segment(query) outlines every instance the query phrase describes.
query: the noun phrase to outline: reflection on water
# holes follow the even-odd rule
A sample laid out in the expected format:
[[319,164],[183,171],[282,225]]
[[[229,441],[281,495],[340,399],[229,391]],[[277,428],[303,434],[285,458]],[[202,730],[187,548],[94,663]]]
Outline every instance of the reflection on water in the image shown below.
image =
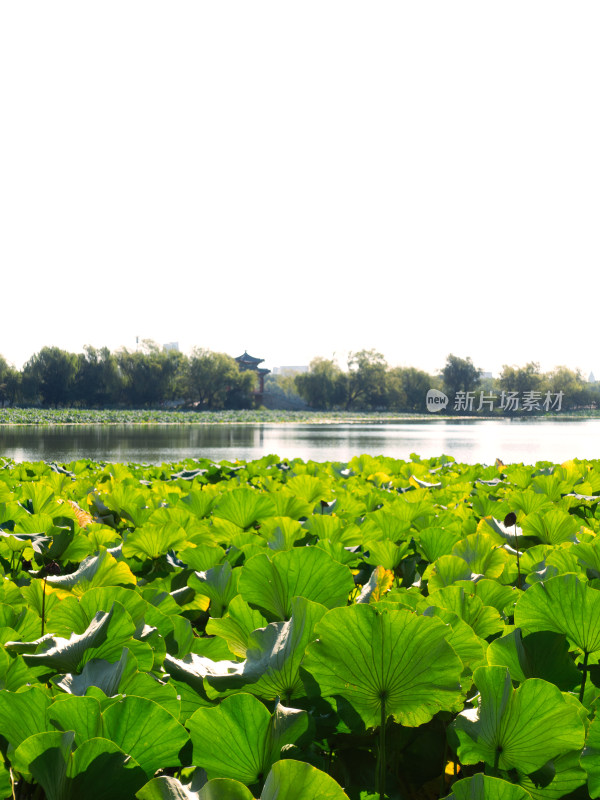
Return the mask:
[[600,420],[566,421],[518,421],[502,420],[462,421],[426,420],[428,421],[376,424],[269,424],[237,425],[67,426],[46,427],[20,426],[0,426],[0,455],[19,461],[53,460],[67,462],[82,458],[114,462],[163,463],[203,457],[219,460],[252,459],[273,453],[283,457],[346,462],[358,454],[382,455],[406,459],[414,452],[425,458],[445,454],[454,456],[458,461],[492,463],[499,457],[506,463],[518,461],[533,463],[539,460],[562,461],[572,458],[600,458]]

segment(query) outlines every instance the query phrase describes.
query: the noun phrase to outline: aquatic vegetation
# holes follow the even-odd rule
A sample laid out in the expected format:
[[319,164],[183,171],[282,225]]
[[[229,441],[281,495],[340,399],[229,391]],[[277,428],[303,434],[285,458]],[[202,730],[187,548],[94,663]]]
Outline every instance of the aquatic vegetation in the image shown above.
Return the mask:
[[600,652],[600,461],[482,466],[459,464],[449,457],[405,461],[361,455],[346,463],[283,460],[273,455],[254,461],[184,460],[170,465],[102,464],[83,459],[65,464],[0,461],[0,797],[80,798],[233,798],[281,800],[453,797],[517,799],[600,796],[600,683],[597,675]]

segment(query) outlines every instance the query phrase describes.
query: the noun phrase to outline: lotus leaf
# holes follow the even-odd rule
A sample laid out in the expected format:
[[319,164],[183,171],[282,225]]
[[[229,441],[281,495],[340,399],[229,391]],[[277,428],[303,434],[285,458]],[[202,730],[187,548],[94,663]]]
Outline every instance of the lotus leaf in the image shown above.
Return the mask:
[[344,604],[355,585],[349,568],[335,561],[326,553],[318,548],[303,547],[275,553],[270,560],[265,554],[259,554],[251,558],[243,567],[239,585],[239,591],[245,601],[255,606],[278,620],[290,619],[293,597],[301,596],[330,608]]
[[530,774],[540,769],[551,759],[582,747],[585,736],[585,729],[576,707],[567,702],[557,687],[543,680],[535,678],[525,680],[515,691],[512,687],[510,672],[502,666],[478,667],[474,673],[474,681],[480,693],[478,709],[466,709],[457,717],[454,728],[459,741],[458,754],[463,764],[473,764],[483,761],[490,766],[504,770],[516,769],[526,774]]
[[464,666],[446,639],[450,631],[447,626],[437,619],[416,616],[407,610],[377,611],[375,606],[363,604],[330,610],[316,626],[317,641],[309,645],[303,667],[314,679],[325,697],[342,696],[352,704],[367,726],[377,727],[391,715],[403,725],[418,726],[428,721],[438,711],[453,708],[461,693],[459,677]]

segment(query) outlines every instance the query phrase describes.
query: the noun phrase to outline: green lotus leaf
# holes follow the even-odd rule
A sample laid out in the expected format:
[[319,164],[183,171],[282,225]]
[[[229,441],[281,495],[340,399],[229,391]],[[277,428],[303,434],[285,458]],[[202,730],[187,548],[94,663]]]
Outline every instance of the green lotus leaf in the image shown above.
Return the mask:
[[111,663],[103,659],[93,659],[87,662],[79,675],[73,673],[59,674],[53,677],[52,682],[67,693],[83,697],[90,686],[96,686],[109,697],[117,694],[127,663],[134,658],[128,649],[124,648],[119,661]]
[[558,546],[552,546],[541,563],[535,565],[532,571],[528,572],[526,582],[531,585],[535,583],[548,580],[552,577],[569,574],[569,573],[580,574],[581,578],[584,577],[572,545],[563,544]]
[[348,567],[334,561],[329,555],[319,548],[302,547],[276,553],[270,559],[264,554],[259,554],[251,558],[243,567],[238,589],[244,600],[271,615],[277,620],[289,619],[291,615],[293,597],[300,596],[329,608],[346,604],[349,594],[354,589],[354,580]]
[[228,520],[241,528],[246,529],[263,518],[275,516],[275,508],[273,502],[269,496],[248,488],[240,487],[224,493],[217,501],[213,507],[213,516]]
[[69,800],[71,793],[67,775],[75,734],[73,730],[65,732],[40,732],[25,739],[16,750],[12,759],[14,768],[19,772],[32,774],[36,781],[44,790],[47,800]]
[[367,726],[374,727],[391,715],[404,726],[418,726],[428,721],[438,710],[451,710],[460,697],[460,675],[464,666],[446,639],[451,630],[439,620],[416,615],[406,610],[386,610],[379,612],[374,606],[362,604],[330,610],[317,625],[315,632],[318,640],[309,645],[302,667],[314,678],[324,697],[342,696],[350,702]]
[[18,634],[19,638],[26,641],[40,635],[41,629],[41,622],[37,614],[28,608],[20,608],[14,609],[6,604],[0,604],[0,627],[5,628],[10,628]]
[[[156,629],[151,642],[156,652],[167,652],[176,656],[183,656],[191,650],[194,642],[194,633],[190,621],[181,616],[164,614],[161,610],[149,604],[144,615],[145,625]],[[149,641],[145,636],[136,634],[136,637],[143,641]]]
[[493,641],[487,649],[487,658],[488,664],[508,667],[513,680],[521,682],[529,678],[540,678],[554,684],[563,691],[570,691],[581,683],[581,674],[570,655],[565,635],[548,631],[540,631],[523,637],[520,629],[516,628],[507,635]]
[[13,763],[18,771],[31,773],[44,790],[47,800],[78,800],[82,798],[89,800],[128,800],[146,780],[146,775],[133,758],[121,750],[114,742],[101,738],[93,738],[82,743],[73,754],[74,730],[63,732],[42,732],[27,738],[16,750]]
[[567,702],[557,687],[543,680],[535,678],[525,680],[517,689],[513,691],[510,673],[504,666],[478,667],[474,673],[474,681],[480,693],[479,709],[468,709],[459,714],[454,724],[454,729],[459,741],[458,756],[463,764],[474,764],[484,760],[488,765],[505,770],[516,769],[526,774],[530,774],[542,768],[549,760],[572,750],[581,749],[585,738],[585,728],[576,706]]
[[455,545],[452,551],[452,555],[462,559],[468,564],[472,573],[485,576],[489,578],[499,578],[503,571],[508,559],[508,553],[496,544],[492,536],[482,533],[475,533],[464,538]]
[[215,491],[209,487],[204,487],[201,489],[195,489],[181,499],[181,503],[193,514],[199,518],[207,517],[210,513],[213,504],[216,498]]
[[[232,778],[249,785],[263,779],[271,766],[279,757],[283,745],[294,743],[308,728],[308,712],[278,706],[272,716],[267,709],[256,697],[245,693],[239,693],[226,698],[215,708],[199,708],[187,722],[193,746],[193,764],[204,768],[209,778],[217,777]],[[223,747],[223,742],[227,742],[227,747]]]
[[[139,800],[198,800],[198,792],[193,790],[191,786],[182,784],[179,780],[170,776],[162,775],[152,779],[147,783],[136,793],[135,797]],[[253,800],[253,795],[250,793],[245,795],[239,795],[244,800]],[[238,784],[247,794],[249,790],[241,784]],[[235,795],[231,795],[232,800],[235,800]]]
[[502,779],[478,773],[472,777],[460,780],[453,784],[452,793],[448,798],[456,800],[531,800],[531,796],[524,788]]
[[525,518],[522,524],[524,535],[537,538],[542,543],[555,545],[568,541],[572,542],[576,541],[576,535],[581,523],[572,515],[559,508],[552,508],[542,513],[532,513]]
[[572,554],[577,558],[579,565],[585,569],[591,571],[594,577],[600,577],[600,537],[597,537],[590,542],[581,542],[573,546],[571,550]]
[[[329,514],[317,513],[309,515],[302,524],[305,535],[307,531],[316,539],[329,539],[333,541],[338,541],[346,525],[345,521],[337,516],[332,516]],[[358,544],[362,541],[361,529],[358,529]],[[357,532],[353,531],[350,538],[353,538]]]
[[319,500],[324,500],[329,497],[330,491],[326,484],[320,478],[309,475],[295,475],[287,481],[286,488],[298,498],[313,506]]
[[52,586],[68,590],[80,594],[93,587],[100,586],[136,585],[137,580],[125,562],[116,560],[108,551],[104,551],[98,555],[85,558],[75,572],[62,576],[48,576],[47,583]]
[[236,595],[229,604],[227,614],[220,618],[209,618],[206,627],[206,634],[219,636],[226,640],[230,650],[236,656],[244,658],[248,647],[248,637],[254,631],[265,626],[268,622],[260,612],[250,608],[240,595]]
[[[365,530],[373,540],[387,540],[396,543],[407,538],[407,534],[411,526],[411,521],[398,515],[388,507],[384,507],[368,514],[360,528]],[[377,535],[370,536],[371,531]]]
[[467,594],[473,594],[479,598],[485,606],[490,606],[494,608],[501,614],[506,614],[510,617],[514,610],[514,605],[520,596],[522,592],[515,587],[501,584],[494,580],[486,579],[481,579],[476,582],[468,581],[457,581],[455,585],[463,588]]
[[[305,531],[309,531],[312,536],[317,536],[318,539],[323,541],[328,540],[332,543],[341,545],[343,547],[357,547],[362,544],[364,536],[363,528],[338,516],[332,516],[328,514],[312,514],[303,524]],[[377,537],[370,537],[380,540],[379,534]]]
[[442,556],[450,555],[455,545],[461,538],[461,533],[451,529],[436,527],[428,527],[420,531],[418,535],[418,545],[427,560],[432,563]]
[[172,767],[181,765],[179,753],[188,740],[187,732],[183,727],[167,710],[151,700],[135,696],[126,696],[109,706],[102,714],[104,736],[116,744],[125,752],[132,756],[150,778],[160,768]]
[[174,687],[145,672],[138,671],[138,665],[134,655],[124,647],[120,660],[114,664],[102,659],[94,659],[86,663],[80,675],[70,673],[55,675],[51,681],[66,693],[83,697],[91,686],[98,687],[108,698],[118,694],[135,695],[152,700],[164,708],[173,716],[178,718],[181,710],[181,705]]
[[535,492],[528,488],[522,491],[516,491],[506,496],[505,500],[508,505],[514,512],[523,511],[526,516],[536,512],[540,512],[552,509],[553,505],[549,499],[544,494]]
[[555,577],[543,583],[536,583],[522,595],[515,607],[515,625],[523,629],[523,632],[549,631],[565,634],[569,642],[577,646],[585,653],[590,654],[600,651],[600,591],[591,588],[575,575],[570,574]]
[[[197,795],[197,800],[253,800],[253,795],[248,788],[241,783],[230,779],[214,779],[205,784]],[[196,796],[194,795],[191,800],[195,800]]]
[[[241,664],[237,673],[226,676],[207,676],[206,681],[218,693],[243,687],[246,692],[256,695],[267,700],[273,700],[280,696],[286,704],[292,699],[306,694],[298,672],[308,643],[314,639],[314,627],[327,611],[326,607],[297,596],[293,601],[291,619],[285,622],[272,623],[249,634],[246,661]],[[212,696],[211,691],[207,689],[208,697]]]
[[[336,781],[328,775],[308,763],[288,759],[275,762],[267,778],[259,800],[348,800],[348,797]],[[197,792],[173,778],[162,776],[152,780],[137,793],[138,800],[253,800],[253,795],[246,786],[236,780],[220,778],[210,780]]]
[[0,754],[0,797],[4,799],[13,797],[13,791],[10,771],[6,766],[3,758]]
[[41,686],[32,686],[18,692],[0,691],[0,735],[4,737],[14,749],[25,740],[32,735],[48,729],[46,721],[46,711],[53,701]]
[[126,534],[122,550],[124,558],[136,557],[141,560],[156,559],[166,554],[169,550],[176,549],[187,540],[186,530],[177,523],[173,521],[159,525],[149,522]]
[[600,717],[596,716],[589,727],[584,749],[581,755],[580,763],[585,770],[588,776],[588,787],[591,799],[600,797]]
[[69,510],[64,508],[55,496],[54,490],[48,485],[40,481],[25,482],[20,488],[21,500],[22,505],[32,514],[38,514],[43,512],[55,516],[69,514]]
[[45,554],[48,549],[48,545],[51,541],[50,537],[40,533],[8,533],[0,530],[0,552],[7,553],[21,553],[29,548],[29,556],[33,552],[39,555]]
[[176,690],[173,686],[148,673],[139,671],[134,657],[132,656],[126,667],[123,675],[119,684],[118,692],[122,694],[139,696],[152,701],[164,708],[175,718],[179,718],[181,711],[181,703]]
[[562,494],[571,491],[577,478],[573,475],[569,481],[564,480],[556,473],[545,475],[547,474],[536,475],[532,481],[532,485],[536,491],[541,491],[549,497],[552,501],[556,502],[560,500]]
[[275,508],[275,514],[279,516],[289,517],[295,520],[299,520],[300,518],[309,516],[313,510],[313,504],[308,503],[290,492],[287,488],[284,487],[275,491],[271,492],[270,496]]
[[[48,619],[50,614],[55,606],[59,603],[58,593],[45,586],[44,580],[40,579],[33,579],[28,586],[22,588],[22,595],[19,599],[27,603],[28,608],[34,612],[38,618],[38,624],[40,623],[43,611],[45,619]],[[15,601],[13,600],[12,606],[15,607]]]
[[180,505],[174,507],[162,505],[155,509],[149,518],[148,523],[152,525],[163,526],[177,525],[185,531],[188,539],[198,533],[203,534],[205,530],[205,523],[197,518],[191,510]]
[[87,662],[95,658],[101,658],[113,662],[121,657],[123,647],[127,645],[132,648],[139,662],[143,658],[143,669],[150,669],[153,663],[152,652],[149,646],[132,638],[135,628],[131,618],[120,604],[115,602],[109,612],[98,612],[94,617],[84,633],[71,635],[69,639],[49,635],[31,643],[10,642],[6,644],[7,649],[23,653],[23,657],[27,665],[41,665],[49,667],[56,672],[79,672]]
[[191,785],[183,785],[178,779],[167,776],[162,776],[153,779],[140,789],[136,795],[137,800],[253,800],[253,795],[248,788],[238,781],[230,779],[214,779],[206,783],[199,791],[195,791],[193,780]]
[[370,552],[369,558],[365,559],[367,563],[371,564],[375,566],[381,565],[388,570],[394,570],[406,556],[409,551],[409,544],[403,541],[399,546],[388,540],[370,541],[365,543],[364,548]]
[[86,800],[129,800],[147,779],[145,772],[130,753],[124,751],[115,743],[106,738],[96,737],[82,743],[74,752],[72,765],[69,774],[72,778],[71,800],[82,798]]
[[477,667],[486,663],[486,641],[478,636],[470,626],[456,614],[446,609],[432,606],[423,611],[424,616],[434,616],[450,626],[451,630],[447,636],[447,640],[461,660],[465,668],[471,671]]
[[[506,526],[503,521],[495,518],[492,513],[484,514],[484,518],[478,523],[478,531],[486,534],[492,536],[495,542],[499,544],[503,544],[507,543],[514,548],[522,546],[523,534],[522,528],[513,524]],[[497,513],[497,508],[495,508],[495,504],[491,504],[494,509],[494,513]]]
[[431,593],[453,584],[457,581],[470,581],[472,576],[471,570],[468,564],[463,559],[453,555],[443,555],[427,567],[423,575],[423,580],[428,581],[428,588]]
[[137,591],[120,586],[111,587],[95,587],[84,592],[79,598],[73,597],[66,597],[61,600],[48,617],[46,629],[56,635],[69,636],[72,632],[83,633],[86,629],[97,612],[102,611],[109,611],[115,601],[125,608],[136,628],[143,626],[148,608],[148,604]]
[[446,609],[456,614],[468,624],[478,636],[484,639],[489,636],[504,630],[504,622],[495,608],[484,606],[480,598],[473,594],[467,594],[462,587],[450,586],[431,592],[429,596],[421,601],[422,606],[431,605]]
[[539,544],[533,546],[522,552],[521,557],[521,571],[526,574],[537,568],[539,564],[544,563],[546,557],[551,554],[556,549],[551,545],[543,544]]
[[319,540],[314,547],[321,549],[329,555],[333,560],[351,568],[358,568],[362,559],[362,549],[359,547],[350,547],[346,548],[341,542],[333,542],[326,539],[324,540]]
[[225,555],[223,548],[217,545],[207,544],[198,544],[198,545],[186,547],[178,551],[178,555],[181,561],[188,567],[195,571],[204,572],[222,562]]
[[220,677],[233,675],[238,676],[243,666],[238,662],[227,660],[215,661],[207,657],[201,656],[194,653],[190,653],[182,659],[177,659],[167,655],[164,660],[164,668],[175,680],[183,682],[196,692],[208,703],[204,682],[205,678],[212,676]]
[[302,539],[306,534],[306,530],[299,521],[285,516],[275,516],[264,521],[261,525],[259,533],[266,541],[270,549],[276,551],[291,549],[299,539]]
[[15,692],[27,684],[32,684],[36,682],[36,671],[27,667],[22,657],[16,654],[9,654],[4,648],[0,648],[0,690],[5,689]]
[[325,773],[308,763],[287,759],[274,764],[268,776],[259,800],[348,800],[347,795],[335,780]]
[[227,561],[204,572],[194,572],[189,578],[188,583],[199,595],[210,598],[210,612],[212,617],[221,617],[227,609],[229,603],[238,593],[238,582],[240,573],[239,569],[232,569],[231,564]]
[[71,695],[58,695],[54,702],[47,710],[47,719],[56,730],[63,731],[75,731],[75,745],[80,746],[84,741],[102,735],[101,709],[100,704],[96,698]]
[[575,750],[553,759],[548,766],[552,768],[551,779],[548,783],[538,781],[536,773],[532,777],[518,772],[518,782],[529,794],[533,800],[560,800],[563,796],[575,797],[579,794],[576,790],[585,785],[588,776],[580,764],[580,750]]

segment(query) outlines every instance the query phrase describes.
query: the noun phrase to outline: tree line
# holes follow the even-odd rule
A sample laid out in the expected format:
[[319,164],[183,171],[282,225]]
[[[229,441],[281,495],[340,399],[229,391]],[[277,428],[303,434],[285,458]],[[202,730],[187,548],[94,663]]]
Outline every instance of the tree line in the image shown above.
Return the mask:
[[197,347],[189,357],[179,351],[166,351],[153,341],[143,340],[136,352],[124,348],[112,353],[108,348],[84,347],[84,353],[71,353],[56,347],[45,347],[31,357],[19,372],[0,355],[0,405],[38,405],[52,407],[70,407],[93,408],[122,407],[132,408],[153,407],[176,401],[207,408],[251,408],[254,402],[255,377],[249,372],[240,372],[234,358]]
[[427,392],[432,389],[445,394],[449,398],[444,413],[497,413],[596,408],[600,406],[600,383],[588,383],[580,371],[561,366],[542,374],[538,362],[530,362],[523,366],[505,365],[497,378],[484,377],[483,371],[474,365],[471,359],[449,354],[440,374],[431,374],[413,367],[389,367],[383,355],[373,350],[364,350],[350,354],[347,371],[343,371],[334,360],[318,358],[311,362],[309,371],[295,377],[295,388],[311,407],[325,409],[349,409],[408,411],[425,412]]
[[[545,410],[551,400],[557,410],[599,407],[600,383],[589,384],[579,371],[562,366],[543,374],[538,363],[530,362],[524,366],[505,365],[497,378],[484,377],[482,371],[469,359],[449,354],[439,375],[411,367],[390,367],[382,354],[372,349],[350,353],[345,371],[332,359],[314,358],[306,372],[290,376],[268,375],[265,381],[265,395],[256,395],[256,376],[250,371],[240,371],[235,360],[226,354],[195,347],[190,356],[177,351],[165,351],[152,340],[144,340],[137,350],[84,347],[83,353],[71,353],[55,347],[45,347],[31,357],[20,371],[15,369],[0,355],[0,405],[37,405],[55,407],[105,408],[118,407],[137,408],[158,406],[174,402],[198,409],[249,408],[266,402],[273,407],[307,407],[320,410],[426,411],[426,395],[432,388],[448,397],[445,413],[499,413],[524,411],[527,398],[534,403],[530,410]],[[560,407],[555,403],[560,394]]]

